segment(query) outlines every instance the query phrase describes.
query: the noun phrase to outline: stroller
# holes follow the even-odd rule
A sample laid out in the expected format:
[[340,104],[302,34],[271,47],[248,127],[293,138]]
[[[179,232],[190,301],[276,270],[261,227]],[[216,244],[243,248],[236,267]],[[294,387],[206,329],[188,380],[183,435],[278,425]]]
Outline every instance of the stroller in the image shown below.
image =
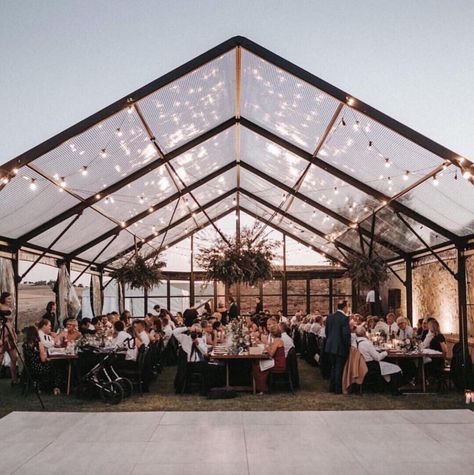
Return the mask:
[[[131,396],[133,392],[133,385],[130,380],[119,376],[112,365],[117,353],[121,348],[117,347],[107,354],[99,362],[83,376],[81,377],[77,391],[78,397],[87,398],[99,394],[101,399],[108,404],[119,404],[123,399]],[[91,348],[92,353],[99,355],[104,354],[95,348]]]

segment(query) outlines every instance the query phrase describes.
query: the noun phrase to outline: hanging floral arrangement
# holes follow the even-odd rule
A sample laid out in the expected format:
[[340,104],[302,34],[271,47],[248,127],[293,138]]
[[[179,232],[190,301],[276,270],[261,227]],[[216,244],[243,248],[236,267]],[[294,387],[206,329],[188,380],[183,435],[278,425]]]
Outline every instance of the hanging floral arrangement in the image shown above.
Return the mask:
[[353,280],[355,284],[362,288],[377,289],[388,277],[388,268],[384,261],[380,258],[374,255],[357,255],[353,254],[348,257],[347,271],[347,275]]
[[200,249],[196,259],[197,263],[205,270],[207,281],[220,281],[228,285],[243,283],[250,285],[255,285],[263,281],[272,279],[273,267],[272,262],[275,256],[274,251],[276,243],[264,237],[260,239],[258,229],[255,225],[251,228],[243,228],[239,239],[235,237],[219,237],[208,247]]
[[131,261],[120,268],[112,272],[111,277],[123,284],[129,285],[131,289],[139,289],[148,290],[161,284],[162,277],[162,270],[167,264],[163,261],[159,260],[159,256],[148,260],[138,254],[135,254]]

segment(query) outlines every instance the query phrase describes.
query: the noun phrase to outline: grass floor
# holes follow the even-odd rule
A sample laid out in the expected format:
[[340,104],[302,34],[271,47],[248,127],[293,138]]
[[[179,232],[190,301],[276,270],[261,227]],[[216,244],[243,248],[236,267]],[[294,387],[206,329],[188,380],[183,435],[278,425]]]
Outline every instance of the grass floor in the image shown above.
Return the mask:
[[[48,394],[41,394],[47,411],[68,411],[72,412],[89,411],[95,412],[108,411],[236,411],[299,410],[365,410],[410,409],[451,409],[468,408],[464,402],[463,394],[452,392],[446,395],[430,394],[414,394],[396,397],[389,394],[335,395],[328,392],[328,383],[321,378],[319,370],[299,359],[299,369],[302,388],[293,395],[284,391],[263,396],[242,393],[236,398],[228,400],[210,400],[197,395],[175,395],[173,389],[173,380],[176,368],[172,367],[165,368],[157,381],[152,384],[151,392],[142,396],[134,395],[117,406],[108,406],[97,400],[85,401],[72,396],[61,395],[56,397]],[[11,388],[9,380],[0,380],[0,418],[12,411],[33,411],[40,410],[39,403],[34,393],[23,396],[19,387]]]

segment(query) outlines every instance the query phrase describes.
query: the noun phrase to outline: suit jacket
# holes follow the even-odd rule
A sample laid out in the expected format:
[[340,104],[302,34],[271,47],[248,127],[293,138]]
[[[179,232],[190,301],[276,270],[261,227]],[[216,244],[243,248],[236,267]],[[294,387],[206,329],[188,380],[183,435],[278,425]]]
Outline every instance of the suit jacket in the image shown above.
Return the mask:
[[239,315],[239,308],[237,304],[237,303],[234,302],[230,305],[228,314],[229,320],[231,320],[236,319]]
[[335,313],[328,316],[326,322],[326,340],[325,351],[330,354],[338,355],[344,357],[348,355],[350,347],[351,339],[349,323],[349,318],[342,312],[338,310]]

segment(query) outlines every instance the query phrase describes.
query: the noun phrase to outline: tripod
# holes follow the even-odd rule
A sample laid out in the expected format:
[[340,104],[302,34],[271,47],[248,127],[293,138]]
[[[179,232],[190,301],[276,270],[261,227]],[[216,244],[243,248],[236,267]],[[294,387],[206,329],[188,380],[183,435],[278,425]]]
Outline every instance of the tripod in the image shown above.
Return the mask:
[[4,317],[0,317],[0,322],[1,326],[0,333],[0,341],[4,342],[8,341],[11,346],[15,349],[18,357],[22,364],[28,380],[30,384],[34,387],[36,395],[38,399],[43,410],[45,409],[45,407],[39,392],[37,385],[35,385],[29,369],[24,360],[22,354],[19,350],[16,341],[13,336],[12,332],[10,328],[7,324],[7,319],[3,316]]

